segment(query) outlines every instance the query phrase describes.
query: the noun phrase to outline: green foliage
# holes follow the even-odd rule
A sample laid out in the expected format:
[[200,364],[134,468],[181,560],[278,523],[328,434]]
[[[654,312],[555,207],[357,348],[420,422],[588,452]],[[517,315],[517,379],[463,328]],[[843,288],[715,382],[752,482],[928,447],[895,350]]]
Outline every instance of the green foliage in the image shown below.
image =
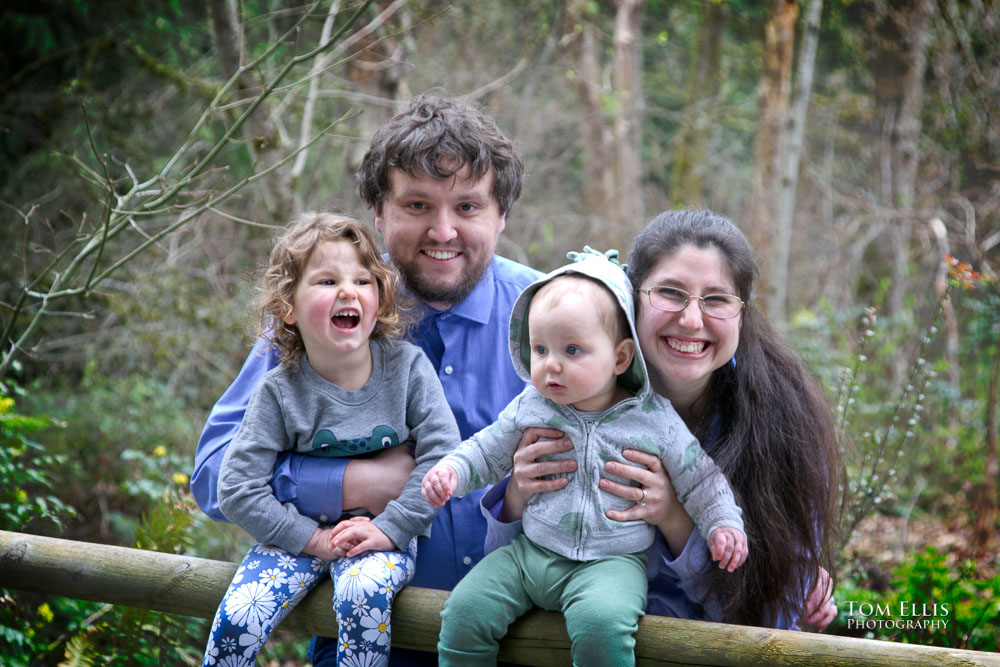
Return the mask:
[[[892,318],[879,316],[880,307],[839,310],[825,300],[814,310],[801,309],[792,315],[792,338],[830,394],[843,440],[848,477],[845,536],[849,537],[859,521],[873,512],[906,515],[918,507],[931,513],[985,481],[984,459],[986,370],[1000,340],[1000,301],[986,282],[954,282],[945,295],[933,301],[911,302],[905,315]],[[963,350],[955,370],[945,356],[945,303],[953,307]],[[949,377],[954,370],[967,377],[964,394],[956,394]],[[887,285],[884,281],[872,292],[877,303],[883,299]]]
[[35,405],[72,427],[46,433],[46,448],[61,456],[64,464],[53,474],[65,498],[99,526],[107,525],[116,535],[114,541],[127,544],[133,542],[138,516],[154,508],[165,493],[187,487],[191,453],[203,415],[189,412],[182,393],[173,390],[164,382],[139,375],[113,377],[92,372],[89,364],[78,388],[62,387],[34,396]]
[[[64,465],[63,458],[49,454],[43,446],[33,440],[32,436],[51,427],[54,423],[49,418],[22,415],[14,409],[15,400],[0,393],[0,530],[22,531],[49,523],[61,528],[65,520],[73,515],[73,509],[52,493],[54,486],[54,473]],[[27,665],[34,656],[44,651],[50,637],[57,629],[54,612],[49,604],[19,599],[5,589],[0,589],[0,654],[10,666]]]
[[851,569],[837,590],[839,617],[830,630],[835,633],[909,643],[996,652],[1000,646],[1000,573],[989,577],[981,576],[974,561],[951,563],[949,555],[939,552],[932,546],[910,555],[895,569],[889,587],[883,593],[866,587],[868,576],[859,569]]
[[[0,646],[6,665],[53,664],[102,665],[199,665],[204,631],[203,620],[145,610],[60,598],[49,599],[0,590]],[[138,522],[136,547],[168,552],[182,552],[192,539],[190,530],[196,516],[190,497],[170,490],[161,496],[158,503]]]
[[[131,665],[198,664],[204,624],[201,620],[142,609],[104,605],[99,612],[99,621],[93,616],[66,640],[66,657],[85,665],[92,661],[107,665]],[[142,517],[137,526],[135,547],[165,552],[181,553],[189,546],[191,539],[190,529],[195,519],[195,508],[189,497],[174,490],[168,490],[163,493],[154,507]]]
[[20,531],[39,521],[46,521],[61,527],[63,518],[72,514],[72,509],[56,496],[51,494],[53,472],[65,461],[60,457],[49,454],[44,447],[28,437],[51,426],[52,422],[44,417],[31,417],[20,414],[14,410],[14,400],[0,393],[0,529]]

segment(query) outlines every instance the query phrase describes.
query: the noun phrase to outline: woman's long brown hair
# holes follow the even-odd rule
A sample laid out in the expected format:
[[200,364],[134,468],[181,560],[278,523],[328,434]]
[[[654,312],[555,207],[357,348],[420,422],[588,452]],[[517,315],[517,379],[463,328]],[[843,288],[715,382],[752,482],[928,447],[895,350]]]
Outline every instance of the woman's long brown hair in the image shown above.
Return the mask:
[[709,211],[669,211],[654,218],[635,240],[630,255],[627,274],[637,288],[660,260],[687,245],[720,251],[740,296],[746,304],[734,365],[727,364],[713,372],[707,393],[693,405],[694,424],[706,424],[718,416],[721,427],[717,438],[701,444],[723,471],[734,490],[747,530],[749,557],[744,565],[731,574],[713,566],[705,575],[708,589],[721,607],[724,620],[734,623],[774,627],[781,616],[795,623],[822,565],[834,576],[833,559],[840,528],[842,461],[833,416],[826,397],[798,355],[781,341],[764,316],[753,304],[753,284],[756,274],[755,256],[745,236],[730,220]]

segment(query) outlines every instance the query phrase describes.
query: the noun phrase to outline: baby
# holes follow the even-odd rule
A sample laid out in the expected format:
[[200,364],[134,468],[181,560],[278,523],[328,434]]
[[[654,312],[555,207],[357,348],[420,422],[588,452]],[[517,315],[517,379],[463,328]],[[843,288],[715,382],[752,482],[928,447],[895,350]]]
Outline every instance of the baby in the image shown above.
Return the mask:
[[632,465],[621,453],[630,448],[656,454],[663,462],[679,498],[709,544],[714,559],[731,570],[744,562],[746,541],[740,512],[728,483],[666,399],[652,392],[641,353],[635,343],[633,289],[620,265],[589,249],[571,255],[576,261],[553,272],[528,287],[515,303],[510,322],[510,349],[515,368],[530,385],[504,409],[496,422],[466,441],[426,473],[421,487],[424,498],[434,506],[500,479],[511,469],[513,456],[524,428],[542,425],[562,430],[576,447],[559,457],[574,457],[578,465],[565,488],[532,496],[523,515],[524,535],[487,556],[455,588],[444,607],[438,650],[440,664],[491,664],[509,624],[534,605],[563,613],[572,643],[573,664],[633,664],[634,633],[645,606],[647,583],[645,550],[653,542],[655,527],[643,521],[617,522],[606,517],[606,510],[626,510],[631,502],[599,489],[607,460]]

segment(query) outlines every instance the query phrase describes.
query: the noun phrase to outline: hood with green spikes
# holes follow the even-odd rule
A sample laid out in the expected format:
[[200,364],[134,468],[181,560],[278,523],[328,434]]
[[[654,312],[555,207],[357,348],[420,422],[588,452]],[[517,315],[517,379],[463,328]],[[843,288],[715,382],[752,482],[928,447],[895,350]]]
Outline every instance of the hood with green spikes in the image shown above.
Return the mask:
[[609,289],[626,315],[632,338],[636,341],[635,352],[631,365],[619,378],[620,385],[639,397],[649,392],[649,384],[643,357],[639,348],[635,327],[634,291],[622,265],[618,262],[618,250],[612,250],[602,253],[587,246],[580,252],[568,252],[567,256],[572,262],[549,273],[528,286],[520,295],[514,305],[510,319],[509,338],[509,349],[514,366],[519,376],[530,383],[530,348],[527,316],[530,302],[540,288],[556,277],[569,274],[580,274],[599,281]]

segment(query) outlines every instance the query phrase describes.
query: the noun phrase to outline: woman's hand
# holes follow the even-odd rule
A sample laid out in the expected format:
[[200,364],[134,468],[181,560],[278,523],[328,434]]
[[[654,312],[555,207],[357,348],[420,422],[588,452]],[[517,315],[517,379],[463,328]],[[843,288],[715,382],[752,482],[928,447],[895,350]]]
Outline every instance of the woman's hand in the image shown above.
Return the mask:
[[563,474],[576,470],[577,464],[574,460],[540,461],[538,457],[569,451],[573,446],[571,441],[563,437],[564,433],[556,429],[537,427],[531,427],[524,431],[513,458],[513,467],[510,480],[506,490],[500,516],[501,520],[507,522],[520,520],[527,503],[535,493],[553,491],[564,487],[569,482],[566,477],[547,480],[541,478],[546,475]]
[[797,624],[803,629],[816,632],[822,632],[837,616],[838,611],[833,595],[832,581],[828,571],[821,567],[815,585],[807,597],[804,606],[802,615]]
[[361,458],[354,458],[347,464],[342,481],[342,506],[345,510],[361,508],[376,516],[382,513],[389,502],[398,498],[409,479],[410,474],[415,467],[414,446],[406,444],[402,444],[384,449],[373,456]]
[[609,461],[604,465],[608,472],[638,483],[639,487],[602,478],[599,483],[600,488],[622,498],[635,502],[635,506],[623,511],[607,510],[608,518],[618,521],[642,520],[658,527],[666,539],[672,554],[680,555],[695,525],[677,498],[669,478],[657,456],[628,448],[623,453],[625,458],[644,467]]

